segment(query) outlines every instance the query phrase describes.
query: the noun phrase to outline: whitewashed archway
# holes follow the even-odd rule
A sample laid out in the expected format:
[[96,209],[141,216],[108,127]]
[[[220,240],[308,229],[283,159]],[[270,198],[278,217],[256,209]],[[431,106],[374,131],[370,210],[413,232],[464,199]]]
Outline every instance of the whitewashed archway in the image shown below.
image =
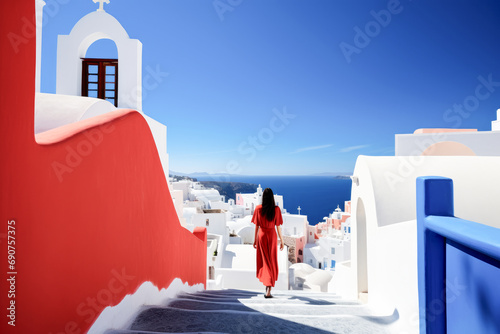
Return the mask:
[[57,77],[56,90],[57,94],[80,96],[82,81],[82,65],[81,58],[84,58],[89,47],[99,39],[109,39],[115,42],[118,52],[119,69],[118,74],[118,107],[142,110],[142,43],[136,39],[131,39],[121,24],[111,15],[103,11],[95,11],[85,16],[76,23],[69,35],[58,35],[57,64]]

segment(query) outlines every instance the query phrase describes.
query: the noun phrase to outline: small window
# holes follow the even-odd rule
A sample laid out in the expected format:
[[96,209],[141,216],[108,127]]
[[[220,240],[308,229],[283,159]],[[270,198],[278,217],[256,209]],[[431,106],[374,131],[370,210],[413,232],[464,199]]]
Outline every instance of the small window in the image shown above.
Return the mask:
[[108,101],[117,107],[118,97],[118,59],[105,59],[83,58],[82,61],[82,96],[104,99]]
[[209,219],[206,219],[206,226],[209,226]]
[[303,255],[303,251],[300,249],[299,249],[298,253],[301,257]]
[[352,228],[348,227],[348,233],[351,233],[351,229]]
[[332,247],[331,250],[331,254],[334,255],[335,253],[335,248]]

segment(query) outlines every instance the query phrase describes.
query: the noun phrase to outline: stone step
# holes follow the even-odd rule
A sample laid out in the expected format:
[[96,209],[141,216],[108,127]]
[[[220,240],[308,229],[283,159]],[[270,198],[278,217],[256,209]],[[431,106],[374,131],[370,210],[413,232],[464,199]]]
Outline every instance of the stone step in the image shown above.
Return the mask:
[[287,319],[258,312],[218,311],[201,311],[152,308],[141,313],[134,322],[130,329],[135,330],[165,333],[188,332],[256,333],[328,333],[332,332],[339,333],[386,333],[383,325],[385,321],[355,316],[331,316],[325,317],[309,316],[291,316]]
[[250,298],[218,298],[218,299],[193,296],[181,296],[175,300],[199,302],[224,304],[227,303],[242,303],[248,305],[264,303],[273,305],[274,304],[284,304],[284,303],[292,305],[325,305],[323,306],[332,305],[363,305],[358,302],[359,301],[338,299],[315,299],[307,297],[285,296],[273,295],[273,298],[267,299],[262,294],[258,296]]
[[[227,301],[245,299],[258,299],[263,298],[265,292],[250,292],[245,294],[241,293],[228,293],[222,292],[218,293],[212,292],[200,292],[202,293],[188,294],[179,294],[176,298],[186,299],[190,299],[212,301]],[[306,302],[311,301],[318,301],[326,303],[335,303],[343,299],[339,296],[334,294],[316,293],[295,293],[295,291],[287,291],[273,290],[272,295],[276,298],[285,298],[299,300]],[[354,300],[349,302],[359,302]],[[224,291],[223,289],[218,291]]]
[[170,333],[314,333],[387,333],[389,325],[398,319],[397,311],[390,315],[379,314],[368,306],[357,301],[345,300],[334,294],[316,293],[301,291],[285,291],[273,290],[274,298],[265,299],[262,292],[235,290],[216,290],[204,291],[192,294],[180,294],[163,307],[148,307],[137,316],[130,329],[109,331],[105,334],[147,334]]
[[247,312],[258,312],[270,314],[293,315],[305,315],[334,314],[338,315],[342,314],[359,315],[377,315],[368,306],[356,304],[351,304],[345,303],[341,305],[314,305],[308,304],[306,308],[301,306],[305,304],[276,302],[278,300],[273,298],[273,300],[263,300],[258,303],[246,303],[248,302],[237,303],[233,302],[229,303],[219,303],[181,299],[174,300],[168,304],[168,308],[173,308],[187,310],[223,311],[227,310]]

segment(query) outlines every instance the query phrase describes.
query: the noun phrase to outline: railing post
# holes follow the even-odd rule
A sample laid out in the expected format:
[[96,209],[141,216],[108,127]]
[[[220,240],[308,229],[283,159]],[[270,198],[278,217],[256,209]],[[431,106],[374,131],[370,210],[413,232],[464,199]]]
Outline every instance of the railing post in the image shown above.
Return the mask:
[[443,237],[431,231],[426,228],[426,216],[454,216],[453,193],[453,181],[448,178],[432,176],[417,178],[417,219],[418,279],[420,334],[446,333],[446,297],[445,274],[446,264],[445,249],[446,245]]

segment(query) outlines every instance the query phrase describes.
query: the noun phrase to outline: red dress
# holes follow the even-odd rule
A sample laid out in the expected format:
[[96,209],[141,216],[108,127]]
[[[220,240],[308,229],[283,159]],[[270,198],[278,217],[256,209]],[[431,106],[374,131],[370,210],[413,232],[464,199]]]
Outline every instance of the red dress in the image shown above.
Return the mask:
[[256,277],[266,286],[274,286],[278,278],[277,246],[277,235],[275,227],[283,224],[283,221],[280,208],[276,205],[275,210],[275,218],[270,222],[262,213],[262,206],[260,205],[255,208],[252,220],[252,223],[256,224],[259,228],[257,239],[257,246],[256,251],[257,261],[257,266]]

